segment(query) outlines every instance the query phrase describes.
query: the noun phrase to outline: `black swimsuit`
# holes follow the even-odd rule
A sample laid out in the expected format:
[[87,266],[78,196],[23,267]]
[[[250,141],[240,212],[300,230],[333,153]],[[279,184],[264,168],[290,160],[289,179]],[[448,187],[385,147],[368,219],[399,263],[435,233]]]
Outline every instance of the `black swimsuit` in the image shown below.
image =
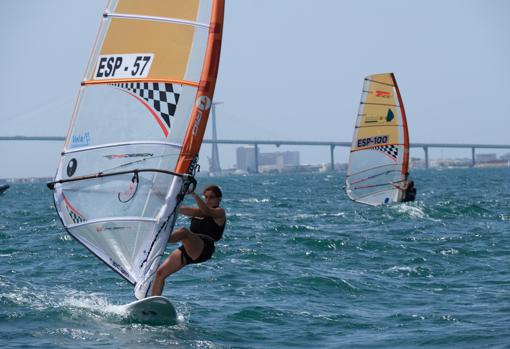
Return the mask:
[[224,232],[225,224],[222,226],[217,225],[212,217],[208,216],[209,217],[192,217],[190,227],[190,231],[198,235],[204,242],[204,247],[202,252],[198,258],[194,260],[188,255],[183,244],[179,248],[182,253],[182,264],[194,264],[203,262],[209,260],[212,256],[215,250],[214,242],[220,240]]
[[416,196],[416,188],[413,186],[414,187],[410,187],[405,191],[405,195],[403,200],[401,201],[405,202],[414,201]]

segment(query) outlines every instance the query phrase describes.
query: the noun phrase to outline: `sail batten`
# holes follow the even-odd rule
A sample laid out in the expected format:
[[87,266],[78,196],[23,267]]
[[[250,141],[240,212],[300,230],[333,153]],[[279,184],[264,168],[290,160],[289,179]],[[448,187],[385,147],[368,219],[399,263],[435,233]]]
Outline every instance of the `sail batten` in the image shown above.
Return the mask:
[[377,205],[399,201],[401,191],[398,186],[405,178],[408,168],[409,145],[407,123],[400,93],[393,73],[371,75],[365,79],[351,147],[345,187],[346,192],[351,200],[371,205]]
[[391,104],[377,103],[373,103],[361,102],[361,104],[369,105],[386,106],[397,107],[400,105],[395,104]]
[[199,27],[209,29],[210,27],[208,24],[176,18],[161,17],[151,16],[137,15],[118,13],[113,13],[105,12],[104,17],[132,19],[141,20],[157,21],[178,24],[187,25],[195,27]]
[[104,84],[127,83],[133,83],[137,82],[144,83],[166,83],[173,84],[186,85],[194,87],[198,87],[200,83],[195,81],[190,81],[174,79],[142,79],[131,78],[127,79],[114,79],[92,80],[88,80],[82,81],[82,85],[99,85]]
[[66,230],[92,253],[136,287],[134,296],[141,298],[146,297],[177,217],[178,207],[189,186],[194,184],[195,167],[212,101],[218,68],[222,33],[224,0],[146,0],[142,1],[116,0],[108,3],[80,90],[55,179],[47,185],[53,189],[56,209]]
[[[391,87],[395,87],[395,85],[390,83],[379,81],[371,79],[364,79],[367,81],[378,84],[389,86]],[[363,90],[363,92],[369,92],[364,90]]]
[[122,221],[129,222],[143,222],[156,223],[157,221],[156,219],[152,218],[139,217],[135,216],[131,217],[124,217],[120,216],[122,217],[111,217],[98,219],[88,220],[84,222],[73,224],[68,225],[68,228],[75,228],[80,227],[91,224],[103,223],[110,222],[118,222]]
[[[365,126],[355,126],[355,128],[362,128],[377,127],[381,127],[377,125],[367,125]],[[388,128],[395,127],[401,127],[404,125],[400,124],[395,124],[397,125],[389,125],[384,127],[390,127]],[[358,116],[368,116],[365,114],[358,114]]]
[[[375,149],[380,146],[366,146],[368,147],[364,147],[357,149],[352,150],[349,152],[356,152],[368,150]],[[388,143],[387,146],[403,146],[406,144],[402,143]]]
[[136,141],[138,142],[131,141],[133,142],[114,143],[104,144],[96,146],[84,147],[67,150],[61,153],[62,155],[85,151],[100,149],[115,147],[123,146],[136,145],[158,145],[177,148],[182,148],[182,144],[178,144],[166,142],[158,141]]

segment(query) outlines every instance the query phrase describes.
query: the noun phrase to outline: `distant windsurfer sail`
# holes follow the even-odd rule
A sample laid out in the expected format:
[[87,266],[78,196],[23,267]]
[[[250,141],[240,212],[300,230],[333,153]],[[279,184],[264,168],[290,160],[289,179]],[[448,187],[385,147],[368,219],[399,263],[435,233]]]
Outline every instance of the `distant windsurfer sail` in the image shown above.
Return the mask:
[[47,185],[54,190],[55,205],[66,231],[96,256],[135,287],[135,296],[139,299],[146,297],[175,222],[179,206],[185,193],[193,186],[198,157],[212,102],[218,70],[222,35],[224,0],[113,0],[108,3],[79,94],[60,161],[54,181]]
[[354,201],[376,206],[382,204],[404,201],[411,201],[413,189],[415,194],[416,190],[408,177],[409,157],[409,137],[406,116],[401,96],[395,77],[393,73],[374,74],[365,78],[351,149],[348,166],[345,189],[348,196]]

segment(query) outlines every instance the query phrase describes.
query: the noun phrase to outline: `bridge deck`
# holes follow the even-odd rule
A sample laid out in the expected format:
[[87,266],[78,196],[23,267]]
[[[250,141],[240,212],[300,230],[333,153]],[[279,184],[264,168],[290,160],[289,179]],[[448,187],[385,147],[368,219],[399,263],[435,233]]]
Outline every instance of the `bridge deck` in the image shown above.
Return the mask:
[[[277,146],[284,145],[321,146],[330,146],[331,164],[332,168],[334,168],[334,160],[333,151],[335,147],[350,147],[352,143],[348,142],[320,141],[304,141],[282,140],[218,140],[214,141],[206,138],[202,143],[209,144],[237,144],[254,145],[256,148],[259,145],[273,145]],[[466,144],[444,143],[410,143],[410,147],[417,148],[423,148],[425,152],[425,162],[427,169],[429,164],[428,153],[428,148],[472,148],[472,164],[474,167],[475,161],[475,149],[510,149],[510,145],[496,144]],[[0,136],[0,141],[65,141],[65,137],[53,136]],[[258,156],[256,156],[256,168],[258,168]]]

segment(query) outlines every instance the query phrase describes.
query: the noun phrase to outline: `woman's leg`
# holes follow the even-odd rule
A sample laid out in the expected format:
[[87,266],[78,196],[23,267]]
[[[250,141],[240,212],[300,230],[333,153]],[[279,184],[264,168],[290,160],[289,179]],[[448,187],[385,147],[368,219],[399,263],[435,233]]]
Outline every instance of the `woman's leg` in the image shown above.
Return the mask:
[[202,253],[204,249],[204,241],[196,234],[195,234],[188,229],[182,227],[178,229],[172,233],[169,239],[170,242],[176,242],[181,241],[188,255],[194,260],[198,258]]
[[[158,269],[155,279],[152,286],[152,296],[158,296],[162,294],[166,278],[172,274],[178,271],[184,266],[182,259],[182,253],[179,249],[175,249],[172,253],[162,264]],[[197,235],[185,228],[179,228],[170,235],[169,242],[176,242],[181,241],[188,255],[194,260],[200,256],[204,248],[204,241]]]
[[175,249],[170,255],[162,264],[158,269],[156,276],[153,282],[151,296],[159,296],[162,294],[166,278],[172,274],[178,271],[185,266],[182,260],[182,253],[179,249]]

